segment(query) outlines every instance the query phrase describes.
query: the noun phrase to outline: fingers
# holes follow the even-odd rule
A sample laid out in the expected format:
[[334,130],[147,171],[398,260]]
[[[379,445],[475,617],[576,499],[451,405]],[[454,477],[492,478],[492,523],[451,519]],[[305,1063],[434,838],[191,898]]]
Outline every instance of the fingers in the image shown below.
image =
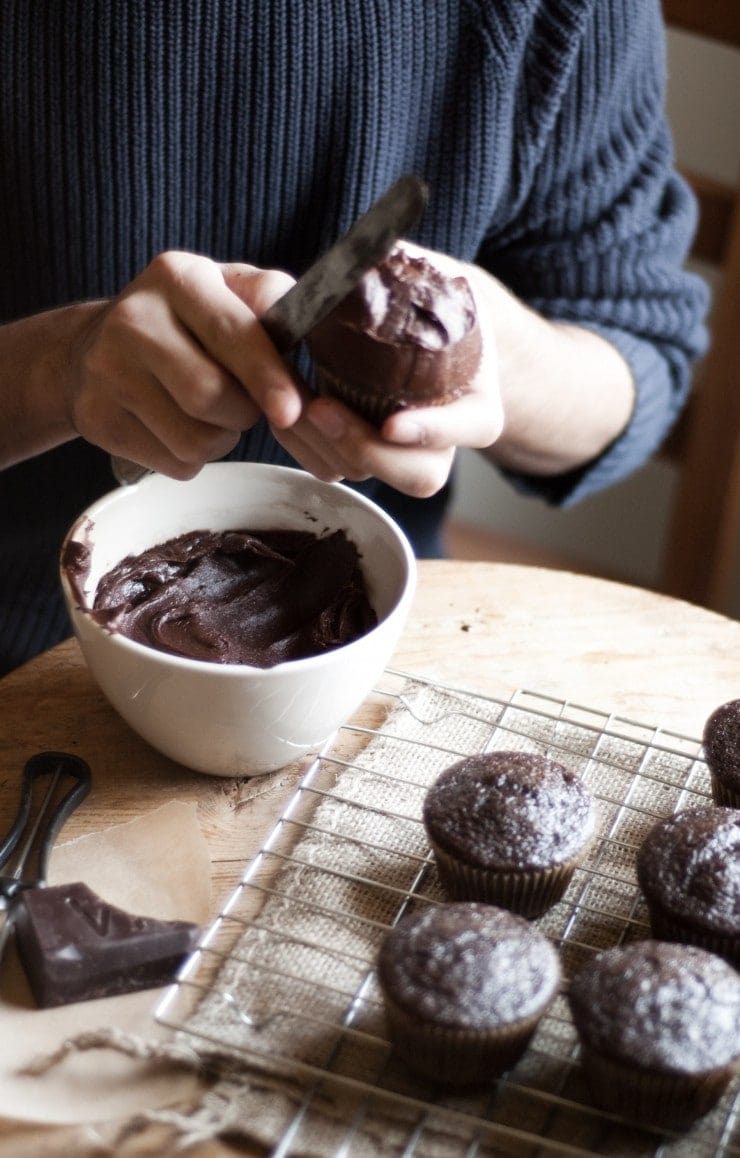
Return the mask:
[[229,371],[271,423],[279,428],[287,427],[297,420],[300,413],[300,400],[290,371],[259,324],[258,316],[293,284],[293,279],[277,271],[256,270],[252,267],[222,266],[191,254],[167,253],[155,259],[155,274],[165,280],[170,290],[170,298],[177,316],[213,359]]
[[244,265],[222,265],[190,253],[171,252],[160,255],[114,302],[105,303],[90,328],[79,377],[82,384],[74,403],[77,430],[85,437],[108,450],[175,477],[191,477],[205,461],[224,456],[235,444],[240,434],[264,415],[277,439],[303,467],[323,479],[360,481],[374,476],[411,495],[424,498],[436,492],[448,478],[456,447],[486,447],[498,438],[503,424],[493,343],[484,333],[484,357],[475,380],[453,403],[402,411],[390,417],[380,432],[336,400],[310,396],[278,354],[258,318],[295,283],[287,273]]
[[119,404],[114,395],[97,390],[87,390],[78,399],[75,409],[75,426],[81,436],[112,453],[124,456],[149,468],[179,479],[193,477],[204,463],[225,456],[237,443],[241,428],[227,429],[193,419],[183,413],[168,395],[142,374],[136,376],[136,388],[146,395],[146,404],[141,406],[146,415],[146,421],[138,416],[136,402],[131,400],[131,382],[127,391],[127,402],[125,406]]
[[452,446],[470,448],[483,448],[492,445],[500,436],[503,426],[503,410],[496,398],[487,399],[484,404],[475,393],[466,393],[450,403],[434,407],[404,409],[388,417],[382,428],[383,439],[398,446],[413,446],[440,450]]
[[187,436],[179,439],[174,432],[174,423],[145,424],[131,412],[118,409],[113,417],[105,416],[98,424],[98,429],[104,433],[97,443],[114,454],[119,454],[152,470],[179,480],[184,480],[194,477],[205,463],[223,457],[233,449],[239,439],[239,432],[230,432],[211,427],[204,427],[194,438],[191,430],[187,430]]
[[263,269],[243,264],[227,263],[220,266],[221,271],[228,288],[239,297],[257,317],[261,317],[276,301],[287,293],[295,283],[295,279],[284,271],[272,269]]
[[470,386],[451,402],[431,407],[403,409],[390,416],[379,431],[336,399],[327,397],[312,398],[306,402],[301,420],[291,429],[292,443],[289,448],[284,438],[279,439],[306,468],[321,477],[338,476],[355,482],[375,476],[412,497],[426,498],[437,492],[447,482],[457,447],[482,448],[490,446],[499,438],[503,428],[503,410],[498,385],[496,362],[490,341],[479,370]]
[[[330,483],[340,482],[347,477],[338,466],[336,458],[329,449],[314,437],[301,435],[299,424],[287,430],[272,430],[275,438],[300,466],[322,481]],[[360,481],[358,478],[350,481]]]
[[334,399],[316,398],[307,404],[302,419],[288,431],[274,431],[275,435],[284,447],[307,469],[326,481],[336,481],[342,477],[357,483],[374,476],[414,497],[428,497],[438,491],[447,480],[454,457],[455,446],[448,444],[444,447],[402,446],[391,444],[373,427]]
[[99,304],[72,357],[77,367],[70,406],[73,424],[82,436],[110,451],[177,477],[190,477],[204,462],[222,456],[233,447],[241,431],[251,428],[264,413],[276,428],[293,424],[301,414],[301,396],[292,375],[260,325],[257,316],[294,283],[292,278],[277,271],[262,271],[250,266],[224,266],[191,254],[173,252],[160,255],[113,301]]
[[155,295],[136,293],[124,298],[111,309],[102,338],[88,354],[86,364],[88,372],[104,380],[111,394],[118,399],[121,405],[144,418],[155,420],[162,393],[183,415],[213,425],[236,430],[248,429],[259,417],[259,408],[234,377],[196,342],[166,300]]

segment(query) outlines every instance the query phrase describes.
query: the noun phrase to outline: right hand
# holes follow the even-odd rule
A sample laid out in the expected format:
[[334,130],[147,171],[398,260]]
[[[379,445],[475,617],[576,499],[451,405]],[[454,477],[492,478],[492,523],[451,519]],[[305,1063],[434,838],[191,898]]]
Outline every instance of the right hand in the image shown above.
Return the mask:
[[299,387],[258,322],[258,317],[295,282],[287,273],[236,264],[222,265],[190,253],[168,252],[158,256],[116,299],[84,306],[84,320],[67,343],[62,382],[73,431],[107,451],[178,479],[193,478],[204,464],[227,454],[239,439],[264,414],[275,430],[288,427],[298,419],[302,404]]

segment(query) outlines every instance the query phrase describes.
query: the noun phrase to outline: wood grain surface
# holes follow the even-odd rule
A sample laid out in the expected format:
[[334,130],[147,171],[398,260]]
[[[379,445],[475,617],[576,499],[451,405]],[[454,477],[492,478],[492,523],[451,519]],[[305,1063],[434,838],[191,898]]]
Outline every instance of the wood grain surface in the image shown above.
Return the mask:
[[[393,667],[481,693],[507,697],[520,687],[698,737],[707,714],[718,704],[740,696],[740,624],[694,606],[632,587],[568,572],[492,563],[433,561],[420,563],[417,594],[406,629],[393,660]],[[66,750],[83,756],[93,769],[94,787],[83,807],[66,823],[64,840],[139,817],[170,799],[193,801],[212,856],[214,909],[218,908],[264,840],[301,775],[305,761],[268,776],[225,780],[193,773],[152,751],[112,710],[90,678],[75,642],[69,640],[0,681],[0,833],[8,827],[16,806],[19,770],[31,754],[44,749]],[[106,1154],[106,1128],[20,1129],[7,1122],[0,1130],[0,1156]],[[168,1153],[163,1136],[153,1131],[115,1153]],[[226,1144],[210,1144],[190,1153],[202,1156],[235,1153]]]

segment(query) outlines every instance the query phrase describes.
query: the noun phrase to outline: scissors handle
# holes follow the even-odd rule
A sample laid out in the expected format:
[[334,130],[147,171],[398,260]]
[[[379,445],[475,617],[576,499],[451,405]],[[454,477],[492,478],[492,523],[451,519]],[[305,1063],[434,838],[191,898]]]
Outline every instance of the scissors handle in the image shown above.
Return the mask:
[[[21,783],[21,796],[17,814],[9,831],[0,843],[0,870],[10,869],[0,879],[0,896],[10,899],[21,886],[28,857],[35,851],[36,867],[27,884],[44,884],[47,878],[49,854],[57,835],[70,815],[87,795],[91,786],[90,766],[81,758],[64,752],[46,751],[31,757],[24,767]],[[35,817],[31,820],[37,782],[48,778],[46,790]],[[66,783],[67,789],[60,798],[59,793]]]

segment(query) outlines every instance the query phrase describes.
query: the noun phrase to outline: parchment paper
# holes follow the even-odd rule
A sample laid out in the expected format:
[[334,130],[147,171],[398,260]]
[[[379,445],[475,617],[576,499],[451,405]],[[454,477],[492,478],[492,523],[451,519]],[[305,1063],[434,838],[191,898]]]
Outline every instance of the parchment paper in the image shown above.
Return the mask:
[[[36,1009],[14,948],[10,943],[0,973],[0,1118],[9,1121],[66,1124],[108,1120],[191,1097],[197,1088],[195,1077],[161,1064],[134,1061],[112,1050],[73,1054],[41,1077],[26,1076],[17,1071],[35,1058],[50,1053],[68,1037],[89,1030],[112,1027],[153,1040],[169,1035],[151,1016],[162,990],[150,990],[47,1010]],[[207,845],[198,825],[195,805],[173,801],[145,817],[57,846],[52,853],[49,883],[58,884],[81,880],[108,902],[139,915],[206,923],[210,914],[211,865]]]

